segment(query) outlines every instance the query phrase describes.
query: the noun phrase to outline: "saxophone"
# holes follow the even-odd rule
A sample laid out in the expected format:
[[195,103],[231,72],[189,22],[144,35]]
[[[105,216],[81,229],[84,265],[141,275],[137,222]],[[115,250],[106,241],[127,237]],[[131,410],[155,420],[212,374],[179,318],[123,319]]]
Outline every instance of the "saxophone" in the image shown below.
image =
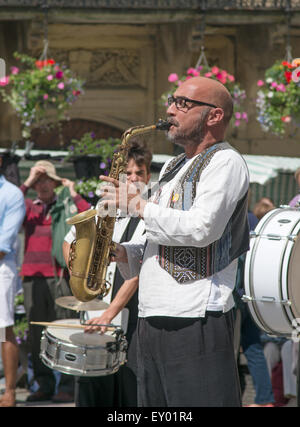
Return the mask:
[[[80,301],[87,302],[99,296],[101,298],[107,295],[111,286],[106,279],[107,267],[110,261],[110,255],[113,250],[114,246],[112,239],[116,218],[108,215],[101,217],[97,216],[97,210],[93,209],[78,214],[68,219],[67,223],[76,227],[76,240],[72,242],[70,250],[69,267],[71,272],[70,285],[74,297]],[[133,127],[124,132],[119,149],[113,156],[109,177],[119,180],[119,175],[126,172],[126,171],[130,137],[150,132],[154,130],[168,130],[170,126],[168,122],[160,119],[157,124],[149,126],[139,126]]]

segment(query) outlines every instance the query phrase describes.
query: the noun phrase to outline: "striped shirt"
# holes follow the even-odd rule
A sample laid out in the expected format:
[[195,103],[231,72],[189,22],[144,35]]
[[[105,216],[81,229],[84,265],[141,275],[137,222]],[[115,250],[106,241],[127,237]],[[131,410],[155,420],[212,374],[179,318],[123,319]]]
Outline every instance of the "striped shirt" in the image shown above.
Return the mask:
[[[50,210],[56,200],[49,204],[45,204],[39,199],[34,200],[26,199],[26,214],[24,222],[25,236],[25,242],[24,259],[21,271],[21,276],[36,276],[53,277],[59,274],[60,269],[57,264],[54,270],[54,262],[51,255],[52,245],[51,219]],[[82,212],[90,208],[90,204],[83,199],[79,194],[73,200],[79,212]],[[23,184],[20,188],[25,196],[29,188]]]

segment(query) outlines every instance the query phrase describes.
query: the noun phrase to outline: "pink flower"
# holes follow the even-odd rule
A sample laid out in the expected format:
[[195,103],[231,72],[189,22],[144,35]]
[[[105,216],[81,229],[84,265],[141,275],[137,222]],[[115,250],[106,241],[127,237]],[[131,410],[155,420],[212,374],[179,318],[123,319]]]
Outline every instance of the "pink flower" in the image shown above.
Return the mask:
[[172,83],[178,80],[179,80],[179,78],[177,74],[175,73],[171,73],[168,78],[168,81]]
[[198,71],[194,68],[190,67],[187,71],[187,75],[198,76],[200,75],[199,71]]
[[62,90],[63,88],[64,90],[64,84],[65,83],[61,82],[57,85],[58,88]]
[[221,73],[223,72],[220,72],[216,74],[216,78],[223,84],[227,83],[226,82],[226,77]]
[[190,74],[192,74],[193,76],[195,69],[191,67],[190,67],[187,71],[188,76]]
[[277,87],[276,89],[277,91],[286,92],[286,88],[284,84],[282,83],[280,83]]
[[260,87],[264,85],[264,81],[262,80],[258,80],[257,85],[258,86]]
[[234,124],[234,126],[238,127],[239,125],[240,127],[240,120],[236,120]]
[[232,75],[228,74],[227,77],[230,82],[234,82],[235,81],[235,77]]
[[7,76],[0,78],[0,86],[5,86],[9,84],[9,77]]
[[235,115],[236,119],[241,119],[242,116],[240,112],[236,112]]
[[216,75],[217,74],[219,73],[219,68],[215,66],[213,68],[212,66],[211,72]]
[[291,121],[291,116],[282,116],[281,119],[284,123],[290,123]]
[[242,115],[242,119],[246,121],[247,123],[248,121],[248,116],[246,112],[243,112]]
[[51,74],[47,76],[47,80],[49,81],[53,80],[53,74],[52,76]]
[[14,76],[15,75],[19,73],[19,68],[14,66],[12,66],[11,68],[11,72]]
[[49,94],[44,94],[43,97],[44,100],[47,100],[49,96],[47,95]]
[[208,77],[209,78],[213,75],[212,72],[207,72],[206,74],[205,72],[205,77]]
[[277,82],[272,82],[271,85],[272,88],[277,88],[278,85]]

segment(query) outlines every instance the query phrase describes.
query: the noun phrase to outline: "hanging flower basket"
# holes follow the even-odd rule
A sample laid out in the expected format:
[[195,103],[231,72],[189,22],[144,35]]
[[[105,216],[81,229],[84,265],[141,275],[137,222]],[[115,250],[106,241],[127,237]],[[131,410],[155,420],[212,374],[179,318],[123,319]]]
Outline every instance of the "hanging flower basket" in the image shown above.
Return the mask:
[[261,125],[262,129],[267,132],[269,131],[276,135],[284,135],[290,125],[300,126],[300,60],[298,59],[291,63],[286,61],[277,61],[273,66],[266,70],[264,78],[256,83],[259,88],[256,101],[257,113],[257,119]]
[[66,118],[66,114],[72,105],[83,92],[83,81],[75,77],[71,71],[63,65],[57,64],[54,59],[42,60],[37,60],[24,54],[14,53],[15,58],[21,62],[22,69],[15,66],[11,68],[11,74],[0,80],[0,92],[5,102],[9,102],[20,118],[22,129],[22,137],[27,139],[30,137],[32,129],[36,127],[49,127],[55,123]]
[[83,135],[81,139],[72,139],[68,149],[68,154],[65,159],[73,161],[75,170],[76,177],[79,179],[97,177],[101,174],[105,175],[109,173],[112,158],[117,146],[121,143],[120,139],[111,138],[105,139],[96,139],[94,132],[88,132]]
[[218,81],[224,85],[228,90],[232,96],[234,103],[234,121],[233,123],[234,127],[240,126],[242,122],[248,122],[248,117],[247,113],[243,110],[243,104],[246,98],[246,94],[245,90],[241,89],[239,85],[235,80],[235,77],[226,71],[216,66],[210,67],[206,65],[200,65],[194,68],[190,67],[182,77],[180,77],[175,73],[171,73],[168,77],[168,81],[173,85],[170,90],[164,93],[161,97],[161,101],[165,106],[169,105],[167,103],[168,96],[173,94],[180,85],[186,80],[196,76],[208,77]]

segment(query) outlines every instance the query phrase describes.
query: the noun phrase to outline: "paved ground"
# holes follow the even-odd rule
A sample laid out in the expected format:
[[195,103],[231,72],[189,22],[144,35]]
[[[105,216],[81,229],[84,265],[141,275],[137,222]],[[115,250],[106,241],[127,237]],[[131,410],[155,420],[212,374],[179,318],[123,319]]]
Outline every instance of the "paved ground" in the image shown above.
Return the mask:
[[[48,401],[37,403],[26,403],[26,399],[30,392],[24,387],[18,387],[17,390],[17,407],[75,407],[74,403],[57,404],[50,401]],[[255,394],[252,380],[251,376],[246,372],[245,377],[246,387],[243,396],[243,405],[246,405],[254,403]],[[289,402],[287,406],[292,407],[297,407],[295,399]],[[4,388],[3,379],[0,382],[0,394],[2,393]],[[242,364],[245,364],[245,360],[242,359]]]

